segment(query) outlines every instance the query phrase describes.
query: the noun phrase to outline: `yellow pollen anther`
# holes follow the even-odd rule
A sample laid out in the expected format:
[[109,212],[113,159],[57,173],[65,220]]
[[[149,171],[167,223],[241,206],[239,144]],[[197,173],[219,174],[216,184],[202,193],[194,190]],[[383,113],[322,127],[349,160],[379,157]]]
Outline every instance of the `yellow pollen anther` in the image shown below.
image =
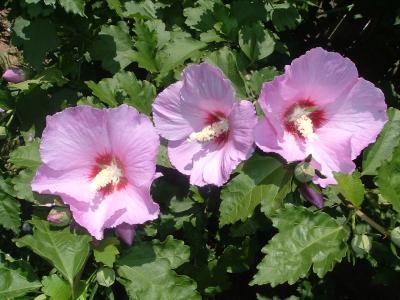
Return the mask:
[[123,175],[121,170],[113,161],[112,164],[101,170],[92,180],[89,186],[89,187],[92,191],[96,191],[107,186],[108,184],[113,183],[114,185],[118,184],[119,180]]
[[304,138],[309,139],[314,139],[318,136],[314,133],[313,123],[312,120],[306,115],[304,114],[294,120],[295,126],[298,131]]
[[212,124],[205,127],[200,131],[191,133],[188,139],[189,141],[193,141],[206,142],[214,139],[215,138],[228,131],[229,127],[228,121],[224,119],[213,123]]

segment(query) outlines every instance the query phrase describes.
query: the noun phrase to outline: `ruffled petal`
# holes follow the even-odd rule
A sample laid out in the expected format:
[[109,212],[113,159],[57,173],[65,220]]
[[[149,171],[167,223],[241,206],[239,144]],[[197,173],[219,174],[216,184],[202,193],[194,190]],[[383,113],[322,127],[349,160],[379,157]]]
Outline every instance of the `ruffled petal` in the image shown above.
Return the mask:
[[111,195],[114,200],[112,201],[123,203],[123,207],[126,209],[126,213],[112,223],[109,227],[115,227],[123,223],[132,224],[130,225],[138,224],[142,224],[148,221],[158,218],[159,212],[159,205],[153,201],[151,197],[149,188],[141,188],[139,189],[132,186],[128,186],[128,187],[119,191],[119,193],[114,193]]
[[40,148],[40,152],[42,161],[51,168],[55,170],[66,170],[88,166],[92,166],[95,160],[97,154],[106,153],[110,151],[110,144],[107,133],[106,111],[86,106],[77,106],[79,107],[68,108],[61,112],[55,114],[46,118],[46,127],[43,133]]
[[172,141],[168,142],[168,154],[171,164],[180,172],[186,175],[190,175],[193,167],[193,160],[199,159],[197,154],[202,150],[202,146],[199,142],[195,141],[182,140],[180,141]]
[[107,115],[107,128],[112,148],[112,153],[123,163],[124,171],[129,183],[138,187],[143,186],[149,186],[153,180],[155,175],[155,165],[156,157],[159,145],[159,138],[154,127],[149,119],[132,108],[126,105],[122,105],[116,109],[108,110]]
[[336,181],[333,176],[332,171],[346,173],[350,173],[354,171],[355,167],[351,157],[351,134],[344,134],[339,130],[335,130],[335,128],[330,128],[326,126],[318,130],[318,139],[312,141],[307,144],[307,153],[311,153],[313,160],[315,160],[318,166],[319,171],[326,177],[325,179],[319,178],[314,178],[314,182],[320,185],[325,188],[328,184],[336,184]]
[[[79,209],[72,205],[70,207],[74,220],[81,226],[85,228],[90,234],[98,240],[103,239],[103,233],[106,228],[114,227],[115,222],[119,219],[126,213],[126,209],[123,207],[123,203],[119,202],[115,202],[115,197],[112,195],[105,197],[100,203],[90,205],[85,209]],[[63,195],[62,198],[65,203],[74,203],[75,199],[73,199],[66,195]]]
[[232,160],[241,161],[249,158],[251,154],[254,150],[254,136],[253,132],[254,128],[257,123],[257,118],[254,106],[250,101],[243,100],[235,104],[229,117],[229,137],[227,143],[227,153]]
[[182,103],[182,113],[196,131],[201,130],[207,123],[209,114],[219,113],[228,116],[235,102],[235,92],[230,81],[226,79],[221,71],[217,67],[204,63],[197,65],[191,65],[184,69],[182,74],[183,84],[181,91]]
[[194,130],[194,129],[182,114],[180,91],[183,84],[181,80],[173,84],[172,84],[162,91],[156,98],[153,104],[153,119],[158,132],[161,136],[169,140],[180,140],[185,138],[191,134]]
[[285,160],[289,162],[298,161],[305,159],[308,155],[306,149],[302,143],[295,138],[292,134],[283,131],[283,137],[278,140],[277,134],[270,122],[267,118],[262,118],[258,123],[255,128],[254,135],[255,133],[255,141],[258,147],[267,153],[272,152],[276,153],[282,156]]
[[89,180],[90,169],[84,167],[66,171],[53,170],[46,165],[41,165],[38,169],[35,176],[32,181],[31,186],[32,190],[39,193],[50,194],[66,194],[80,202],[78,205],[82,205],[85,206],[92,201],[95,195],[89,188],[90,178]]
[[232,172],[237,166],[240,162],[240,160],[232,160],[230,157],[228,147],[224,145],[213,144],[209,144],[206,150],[203,150],[199,159],[193,162],[193,167],[190,178],[190,183],[199,186],[203,186],[207,184],[213,184],[217,186],[222,186],[229,178]]
[[347,90],[349,90],[356,82],[358,78],[358,73],[355,65],[350,59],[346,58],[335,52],[329,52],[321,48],[315,48],[308,51],[303,55],[293,60],[290,66],[286,66],[285,71],[285,75],[286,79],[284,83],[285,88],[281,94],[286,99],[291,98],[295,100],[309,99],[315,101],[320,107],[335,100]]
[[374,86],[372,83],[360,78],[350,91],[341,97],[335,102],[326,107],[328,126],[344,132],[341,134],[351,134],[351,158],[355,159],[365,147],[374,142],[387,120],[386,110],[387,108],[382,91]]

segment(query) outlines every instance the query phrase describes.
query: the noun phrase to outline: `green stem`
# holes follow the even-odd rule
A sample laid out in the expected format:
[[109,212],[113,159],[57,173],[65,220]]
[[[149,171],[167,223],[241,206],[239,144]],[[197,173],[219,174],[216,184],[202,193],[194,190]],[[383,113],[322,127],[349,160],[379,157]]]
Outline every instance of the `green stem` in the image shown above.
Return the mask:
[[356,215],[361,219],[368,223],[368,224],[379,232],[386,237],[388,234],[387,230],[382,226],[366,215],[365,213],[358,209],[356,209],[355,212]]

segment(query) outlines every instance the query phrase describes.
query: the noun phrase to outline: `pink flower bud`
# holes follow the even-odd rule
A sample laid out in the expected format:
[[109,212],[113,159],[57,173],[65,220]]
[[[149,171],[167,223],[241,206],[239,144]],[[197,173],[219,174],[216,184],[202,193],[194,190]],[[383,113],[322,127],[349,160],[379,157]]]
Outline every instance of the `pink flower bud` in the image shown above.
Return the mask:
[[49,213],[47,217],[47,220],[57,226],[65,226],[69,224],[71,220],[71,215],[69,211],[66,207],[54,207]]
[[128,245],[132,245],[135,235],[135,225],[131,225],[126,223],[121,223],[123,224],[118,225],[115,230],[118,237]]
[[304,198],[315,206],[319,208],[322,208],[324,203],[322,194],[321,193],[316,191],[307,185],[305,184],[304,184],[300,186],[300,192]]
[[25,75],[22,69],[14,67],[13,67],[6,69],[2,76],[2,78],[8,82],[14,83],[18,83],[24,81],[25,79]]

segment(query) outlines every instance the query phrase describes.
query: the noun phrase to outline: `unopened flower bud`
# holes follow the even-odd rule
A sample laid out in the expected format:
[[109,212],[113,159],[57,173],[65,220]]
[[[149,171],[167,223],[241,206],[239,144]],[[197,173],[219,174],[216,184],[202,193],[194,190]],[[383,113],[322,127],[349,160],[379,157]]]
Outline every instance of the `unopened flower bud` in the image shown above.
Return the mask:
[[51,209],[46,219],[54,225],[59,226],[65,226],[69,224],[71,220],[71,215],[69,211],[66,207],[53,207],[55,208]]
[[121,223],[123,224],[118,225],[115,230],[118,237],[122,240],[128,245],[132,245],[135,235],[135,225],[131,225],[126,223]]
[[315,170],[312,165],[308,162],[304,162],[297,165],[294,172],[295,178],[299,181],[304,183],[307,182],[311,181],[312,179],[315,175]]
[[98,271],[96,275],[96,279],[99,285],[107,287],[110,287],[115,281],[115,273],[113,269],[105,267],[103,267]]
[[369,253],[370,250],[372,246],[371,237],[368,236],[364,234],[360,235],[355,235],[352,240],[351,243],[352,248],[358,256],[362,256],[367,253]]
[[21,82],[25,80],[25,75],[23,70],[19,68],[13,67],[6,69],[2,76],[2,78],[8,82],[14,83],[18,83]]
[[390,238],[391,236],[391,241],[398,247],[400,247],[400,227],[396,227],[391,231]]
[[304,198],[315,206],[322,209],[324,201],[321,193],[316,191],[312,188],[305,184],[302,184],[299,189],[301,194]]

